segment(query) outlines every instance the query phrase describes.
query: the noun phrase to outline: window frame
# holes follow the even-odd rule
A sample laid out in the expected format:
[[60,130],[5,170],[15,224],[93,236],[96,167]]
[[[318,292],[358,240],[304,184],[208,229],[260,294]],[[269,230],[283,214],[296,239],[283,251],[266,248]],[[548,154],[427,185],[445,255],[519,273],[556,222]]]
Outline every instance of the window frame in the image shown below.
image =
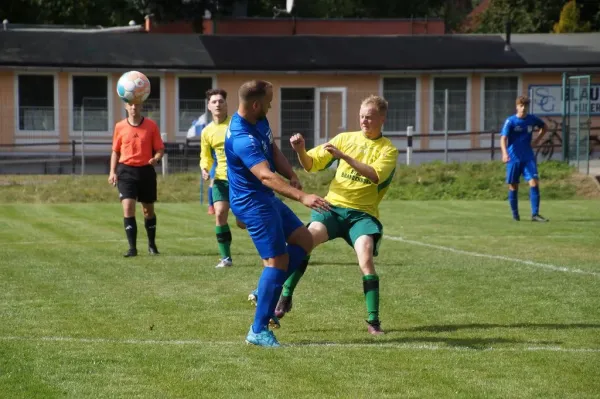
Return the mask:
[[74,106],[74,100],[73,91],[74,87],[73,80],[74,76],[107,77],[107,124],[108,131],[84,131],[86,137],[103,138],[112,138],[114,127],[113,102],[113,94],[112,96],[113,83],[112,74],[108,72],[70,72],[68,78],[69,122],[69,129],[68,129],[70,138],[81,138],[81,130],[73,130],[74,114],[73,110]]
[[[489,73],[487,74],[482,74],[480,78],[480,121],[479,125],[481,132],[485,131],[485,106],[486,108],[485,99],[485,78],[504,77],[517,77],[517,97],[523,93],[523,78],[521,73]],[[497,131],[501,130],[502,126],[498,126]],[[510,115],[505,116],[508,118]]]
[[[175,139],[180,138],[186,138],[187,129],[190,127],[188,126],[185,131],[180,131],[180,108],[179,104],[180,100],[179,95],[179,84],[180,78],[210,78],[212,81],[212,89],[218,88],[217,83],[217,79],[216,75],[212,74],[198,74],[188,73],[186,74],[177,74],[174,76],[175,90],[175,115],[174,113],[175,121]],[[204,92],[203,95],[204,98]]]
[[444,130],[434,130],[435,120],[434,110],[435,100],[435,78],[466,78],[466,88],[465,86],[466,94],[465,115],[466,121],[464,130],[448,130],[448,134],[459,133],[467,133],[471,131],[471,117],[472,95],[471,91],[472,81],[471,83],[472,77],[470,74],[438,74],[430,76],[430,84],[429,93],[430,97],[429,102],[429,131],[432,133],[444,133]]
[[[408,78],[415,79],[416,84],[415,87],[415,126],[413,126],[414,134],[419,134],[421,125],[420,121],[421,117],[421,91],[422,85],[421,79],[422,79],[421,75],[415,74],[398,74],[394,75],[384,75],[380,76],[379,83],[379,95],[385,98],[384,93],[384,79],[389,78]],[[384,123],[384,132],[391,134],[406,134],[406,129],[397,131],[395,130],[386,130]]]
[[[55,136],[58,138],[60,135],[60,129],[59,84],[58,82],[59,78],[58,72],[44,71],[19,71],[14,74],[14,121],[15,125],[14,132],[16,138],[31,137],[42,137]],[[23,75],[36,76],[53,76],[53,90],[54,130],[40,130],[20,129],[20,120],[19,115],[20,111],[19,82],[19,76],[25,76]]]

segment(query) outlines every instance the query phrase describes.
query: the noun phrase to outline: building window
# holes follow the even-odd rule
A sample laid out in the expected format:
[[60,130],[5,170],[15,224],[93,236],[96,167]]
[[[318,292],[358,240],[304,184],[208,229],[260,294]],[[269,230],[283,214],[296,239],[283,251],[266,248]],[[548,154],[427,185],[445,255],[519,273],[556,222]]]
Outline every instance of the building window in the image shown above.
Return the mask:
[[433,88],[434,92],[433,97],[433,131],[445,131],[445,92],[448,91],[447,117],[448,123],[447,130],[455,132],[467,131],[467,118],[468,82],[466,77],[442,77],[438,78],[434,78]]
[[407,126],[413,126],[416,130],[417,110],[417,82],[416,78],[383,78],[383,96],[388,102],[388,111],[386,119],[385,130],[395,132],[406,131]]
[[180,77],[178,80],[178,90],[179,96],[178,100],[179,108],[178,122],[179,128],[179,132],[187,132],[193,121],[206,112],[206,100],[205,95],[206,91],[213,87],[212,78],[208,77]]
[[515,101],[518,94],[518,77],[484,77],[484,131],[498,131],[507,117],[515,113]]
[[18,75],[18,82],[19,130],[26,131],[55,131],[55,107],[54,100],[55,92],[54,81],[55,77],[52,75]]
[[161,123],[161,110],[160,106],[161,102],[161,77],[148,77],[151,85],[151,92],[148,98],[144,104],[144,114],[149,118],[156,122],[160,129]]
[[[72,83],[73,112],[72,125],[72,130],[77,131],[83,130],[86,131],[97,131],[104,132],[109,131],[108,102],[108,78],[105,76],[72,76]],[[82,127],[82,117],[84,122]]]

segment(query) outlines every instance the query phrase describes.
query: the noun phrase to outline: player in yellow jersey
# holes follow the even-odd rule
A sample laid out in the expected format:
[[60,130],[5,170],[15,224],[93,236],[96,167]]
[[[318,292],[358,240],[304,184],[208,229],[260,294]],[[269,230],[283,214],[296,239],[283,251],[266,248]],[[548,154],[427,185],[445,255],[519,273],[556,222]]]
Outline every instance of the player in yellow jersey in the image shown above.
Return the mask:
[[[379,318],[379,278],[375,271],[374,258],[377,254],[383,233],[383,227],[379,219],[378,207],[387,190],[395,172],[398,152],[390,140],[381,134],[388,107],[387,102],[380,96],[368,96],[362,103],[360,109],[360,121],[361,131],[341,133],[327,143],[306,151],[304,138],[298,133],[289,140],[305,171],[316,172],[326,169],[335,161],[339,161],[335,176],[330,185],[328,194],[325,198],[331,205],[331,210],[323,213],[312,212],[309,228],[314,242],[313,248],[327,241],[342,237],[356,252],[360,269],[363,275],[362,279],[368,317],[367,322],[368,332],[374,335],[383,334]],[[293,290],[306,269],[309,257],[308,255],[302,267],[290,276],[286,282],[275,312],[276,317],[281,317],[291,310]]]
[[212,187],[212,198],[214,205],[216,224],[215,230],[221,259],[215,268],[223,268],[232,266],[232,260],[230,247],[232,238],[228,223],[229,205],[229,186],[227,178],[227,167],[224,147],[225,135],[231,118],[228,116],[226,99],[228,93],[222,89],[211,89],[206,92],[208,108],[212,115],[212,122],[202,130],[201,139],[201,151],[200,166],[202,173],[202,177],[206,182],[211,178],[210,171],[216,161],[217,164]]

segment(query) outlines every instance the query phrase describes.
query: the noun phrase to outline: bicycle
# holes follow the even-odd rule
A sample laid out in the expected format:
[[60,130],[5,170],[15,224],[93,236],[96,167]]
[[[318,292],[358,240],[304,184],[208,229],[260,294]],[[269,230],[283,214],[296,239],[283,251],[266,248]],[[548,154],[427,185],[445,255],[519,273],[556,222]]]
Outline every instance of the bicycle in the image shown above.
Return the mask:
[[555,140],[559,141],[558,142],[558,146],[561,147],[563,143],[562,138],[562,122],[558,122],[552,119],[548,118],[548,122],[552,123],[553,127],[549,129],[549,133],[547,137],[537,149],[535,153],[536,160],[540,162],[539,156],[541,153],[542,160],[545,161],[551,160],[554,153],[555,144]]
[[[540,162],[538,157],[541,153],[541,157],[543,161],[551,160],[554,153],[555,146],[561,148],[563,144],[562,133],[562,122],[558,122],[550,118],[547,118],[549,122],[553,125],[552,129],[549,129],[549,135],[541,144],[537,149],[535,153],[536,160]],[[590,135],[583,138],[577,145],[583,146],[589,139],[589,156],[591,157],[594,151],[594,142],[600,144],[600,136]],[[590,121],[586,121],[587,127],[591,132]],[[558,145],[555,143],[558,142]]]

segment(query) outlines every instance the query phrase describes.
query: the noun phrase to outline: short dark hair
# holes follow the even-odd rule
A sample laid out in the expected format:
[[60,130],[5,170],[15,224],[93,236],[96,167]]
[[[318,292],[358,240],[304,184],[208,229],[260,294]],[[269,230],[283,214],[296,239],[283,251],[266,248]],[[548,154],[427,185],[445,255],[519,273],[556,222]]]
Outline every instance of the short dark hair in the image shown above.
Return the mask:
[[262,80],[252,80],[242,84],[238,92],[239,97],[242,102],[246,102],[255,101],[263,98],[266,96],[268,89],[272,88],[272,84],[270,82]]
[[525,96],[521,95],[523,96],[519,96],[516,100],[516,105],[529,105],[530,103],[530,101],[529,97]]
[[223,89],[217,88],[215,89],[210,89],[206,91],[206,96],[207,100],[211,100],[209,99],[214,95],[221,95],[226,101],[227,97],[227,92]]

